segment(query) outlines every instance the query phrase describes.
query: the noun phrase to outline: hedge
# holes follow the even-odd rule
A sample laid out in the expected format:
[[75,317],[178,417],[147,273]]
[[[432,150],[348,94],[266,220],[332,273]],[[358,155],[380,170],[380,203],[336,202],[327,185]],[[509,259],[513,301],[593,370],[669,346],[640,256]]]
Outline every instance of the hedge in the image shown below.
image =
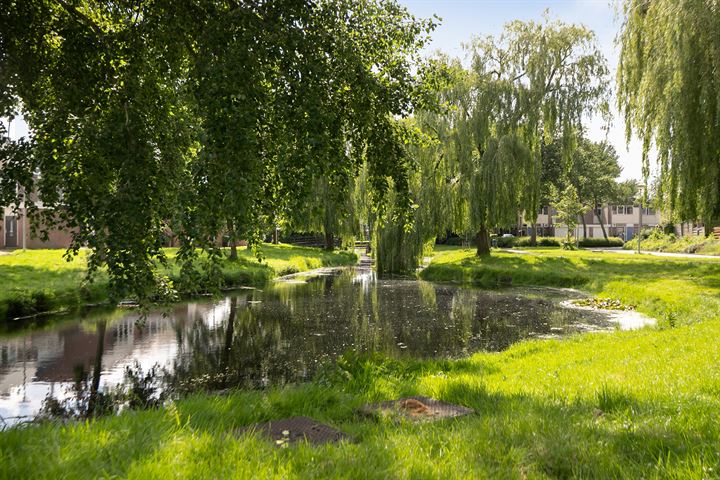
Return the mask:
[[586,238],[579,241],[579,245],[582,247],[623,247],[624,242],[621,238],[615,237],[610,237],[606,240],[605,238]]

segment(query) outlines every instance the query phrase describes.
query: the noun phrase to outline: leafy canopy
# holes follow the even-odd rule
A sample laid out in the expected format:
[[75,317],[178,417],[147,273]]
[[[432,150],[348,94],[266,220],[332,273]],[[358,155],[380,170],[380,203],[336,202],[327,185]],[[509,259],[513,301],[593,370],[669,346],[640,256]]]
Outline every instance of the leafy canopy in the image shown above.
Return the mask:
[[714,0],[679,1],[675,0],[623,0],[622,7],[624,20],[619,39],[621,51],[618,73],[618,104],[625,117],[628,141],[635,131],[643,141],[643,163],[646,182],[650,171],[649,152],[653,144],[657,148],[660,178],[657,191],[661,201],[684,220],[704,219],[720,220],[720,4]]
[[217,238],[222,232],[257,243],[263,231],[306,199],[314,179],[325,178],[339,191],[351,188],[349,181],[365,161],[369,180],[379,202],[392,183],[402,204],[407,204],[409,167],[400,135],[394,135],[396,118],[408,115],[423,95],[415,73],[419,66],[418,54],[435,23],[416,19],[394,1],[366,0],[189,1],[180,6],[168,0],[119,0],[111,3],[92,0],[9,0],[0,13],[0,106],[3,114],[21,109],[33,132],[26,155],[18,155],[19,145],[2,149],[2,201],[15,201],[14,182],[37,194],[45,209],[31,208],[30,215],[42,230],[54,225],[74,232],[72,250],[89,247],[91,269],[106,265],[115,295],[147,298],[156,294],[155,262],[165,260],[161,249],[163,233],[177,235],[182,246],[177,258],[184,264],[184,281],[192,286],[206,274],[194,270],[199,249],[218,259]]

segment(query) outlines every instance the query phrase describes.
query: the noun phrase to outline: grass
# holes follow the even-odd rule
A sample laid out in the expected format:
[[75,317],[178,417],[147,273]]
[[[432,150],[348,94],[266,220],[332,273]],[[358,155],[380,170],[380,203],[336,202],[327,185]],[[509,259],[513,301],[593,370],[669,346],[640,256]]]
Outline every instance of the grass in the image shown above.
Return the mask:
[[[665,234],[654,229],[647,237],[642,240],[641,245],[642,250],[647,251],[667,252],[676,253],[691,253],[707,255],[720,255],[720,241],[712,237],[696,236],[677,236],[674,234]],[[633,250],[637,248],[637,239],[632,239],[624,244],[624,248],[628,250]]]
[[[85,281],[86,252],[82,251],[73,261],[67,262],[63,257],[64,250],[19,250],[0,256],[0,286],[0,321],[21,316],[63,308],[74,308],[83,304],[107,300],[107,277],[101,272],[92,284]],[[252,252],[245,248],[238,249],[238,262],[225,261],[222,265],[222,286],[261,285],[275,276],[304,271],[325,266],[356,264],[357,256],[350,252],[328,252],[314,248],[267,244],[262,246],[263,262],[259,262]],[[179,267],[172,261],[176,249],[166,249],[170,262],[167,273],[173,280],[179,277]]]
[[599,298],[619,300],[623,305],[633,305],[640,311],[658,319],[664,325],[677,322],[691,323],[718,318],[720,311],[720,262],[713,259],[693,259],[658,257],[607,252],[569,251],[554,249],[532,249],[526,254],[499,251],[486,258],[477,258],[474,250],[454,248],[436,252],[432,262],[421,274],[424,279],[433,281],[467,283],[488,287],[493,287],[510,282],[514,285],[535,285],[581,289],[594,294]]
[[[424,276],[460,281],[486,278],[486,269],[496,275],[511,273],[514,282],[576,286],[601,294],[615,294],[630,287],[629,297],[652,293],[657,303],[685,298],[689,307],[678,311],[678,327],[580,335],[561,340],[528,340],[499,353],[480,353],[458,361],[403,361],[347,355],[313,383],[262,392],[234,392],[227,396],[195,395],[160,410],[126,412],[120,416],[63,425],[49,423],[0,433],[0,477],[13,478],[357,478],[718,478],[720,463],[720,349],[716,348],[720,330],[717,302],[720,263],[588,252],[533,251],[532,255],[498,253],[487,259],[473,259],[471,250],[445,249],[438,252]],[[308,415],[327,422],[354,436],[357,442],[317,447],[302,445],[281,449],[254,435],[234,436],[235,427],[293,415]],[[353,412],[361,403],[420,393],[471,407],[478,413],[452,421],[420,424],[364,419]],[[638,303],[648,312],[655,303]],[[564,280],[550,281],[555,270]]]

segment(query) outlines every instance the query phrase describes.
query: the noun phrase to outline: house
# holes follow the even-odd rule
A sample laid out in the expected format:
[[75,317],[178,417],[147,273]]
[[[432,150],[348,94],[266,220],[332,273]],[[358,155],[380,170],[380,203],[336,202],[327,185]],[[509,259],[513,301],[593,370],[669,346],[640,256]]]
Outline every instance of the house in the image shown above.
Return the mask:
[[[588,211],[583,216],[579,217],[575,235],[579,238],[603,238],[603,226],[609,237],[619,237],[626,241],[632,239],[640,229],[640,225],[642,220],[642,228],[649,228],[658,227],[661,223],[660,213],[651,208],[641,207],[637,205],[604,205]],[[556,236],[561,237],[567,235],[567,227],[561,223],[557,216],[557,210],[551,207],[545,206],[540,209],[537,220],[538,236]],[[524,225],[528,232],[532,230],[532,225]]]
[[[21,204],[18,212],[12,206],[6,207],[0,207],[0,249],[26,248],[31,249],[41,249],[68,248],[72,240],[72,233],[66,230],[54,229],[50,229],[47,241],[43,241],[39,236],[32,235],[30,221],[24,213],[24,204]],[[37,207],[43,208],[42,202],[31,195],[31,199]]]

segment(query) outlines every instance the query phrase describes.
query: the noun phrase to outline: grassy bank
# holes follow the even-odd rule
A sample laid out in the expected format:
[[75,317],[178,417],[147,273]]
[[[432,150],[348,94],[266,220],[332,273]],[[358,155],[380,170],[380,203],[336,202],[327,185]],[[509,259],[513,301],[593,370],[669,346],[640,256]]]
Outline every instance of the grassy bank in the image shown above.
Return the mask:
[[[437,478],[717,478],[720,471],[720,366],[718,298],[720,263],[585,252],[535,251],[530,255],[498,253],[489,259],[475,260],[471,251],[442,250],[423,275],[448,280],[474,280],[512,274],[514,282],[580,287],[601,294],[618,294],[630,288],[629,298],[639,299],[640,294],[656,294],[654,302],[637,304],[647,311],[684,298],[688,307],[678,310],[677,327],[522,342],[501,353],[481,353],[464,360],[407,362],[349,356],[313,384],[261,392],[236,392],[226,396],[191,396],[163,410],[128,412],[118,417],[61,426],[48,424],[0,433],[0,475],[6,478],[84,478],[107,477],[150,478]],[[293,415],[310,415],[355,436],[356,442],[320,447],[301,445],[282,449],[254,435],[235,436],[235,427]],[[420,393],[471,407],[478,413],[452,421],[420,424],[364,419],[353,412],[361,403]],[[564,279],[553,284],[553,271]]]
[[[73,308],[83,304],[102,301],[107,298],[107,279],[101,272],[92,284],[85,282],[85,251],[68,263],[63,257],[64,250],[18,250],[0,257],[0,321],[24,315],[64,308]],[[320,249],[269,244],[262,247],[264,258],[260,264],[251,251],[244,248],[238,249],[239,259],[234,262],[226,261],[222,263],[223,286],[260,285],[275,276],[327,266],[354,264],[357,260],[356,254],[348,252],[327,252]],[[173,263],[174,250],[168,249],[167,254],[171,261],[166,273],[175,280],[179,274],[179,268]]]
[[[720,255],[720,241],[712,237],[696,236],[677,236],[674,234],[665,234],[657,230],[653,230],[648,236],[642,240],[641,245],[642,250],[651,251],[677,253],[691,253],[707,255]],[[624,243],[624,249],[633,250],[637,248],[637,238]]]
[[693,259],[658,257],[607,252],[569,251],[554,249],[534,249],[525,254],[500,251],[487,258],[476,258],[474,250],[462,249],[448,249],[437,252],[429,267],[421,273],[422,278],[433,281],[470,283],[486,287],[494,287],[504,284],[578,288],[592,293],[601,298],[619,299],[623,304],[636,306],[638,310],[658,319],[662,325],[696,322],[720,317],[720,262],[713,259]]

